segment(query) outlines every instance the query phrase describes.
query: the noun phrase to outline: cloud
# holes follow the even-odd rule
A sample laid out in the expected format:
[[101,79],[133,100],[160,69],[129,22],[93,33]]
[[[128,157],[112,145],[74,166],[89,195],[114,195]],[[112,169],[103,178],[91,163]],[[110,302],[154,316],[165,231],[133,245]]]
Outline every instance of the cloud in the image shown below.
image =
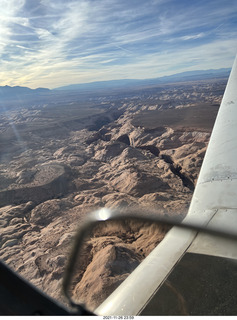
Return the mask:
[[186,35],[178,37],[172,38],[170,38],[166,40],[164,41],[170,43],[174,42],[187,41],[191,40],[195,40],[205,37],[205,33],[203,32],[200,33],[191,35]]
[[13,21],[17,22],[21,21],[21,23],[24,23],[23,20],[16,17],[17,7],[21,7],[23,5],[23,1],[19,0],[20,1],[12,0],[1,0],[0,23],[0,53],[4,51],[5,48],[8,43],[12,33],[12,31],[9,25],[9,23],[13,22]]
[[205,2],[198,0],[194,2],[187,0],[176,1],[172,0],[145,1],[137,0],[105,0],[101,1],[87,0],[60,0],[56,1],[48,0],[0,0],[1,8],[5,8],[0,14],[0,78],[3,84],[53,87],[73,83],[123,78],[150,77],[163,75],[176,70],[182,71],[188,68],[203,68],[208,64],[213,68],[230,64],[235,51],[237,11],[237,5],[235,1],[229,0],[229,6],[219,0],[212,0]]
[[189,40],[193,40],[201,38],[205,36],[205,35],[203,32],[195,35],[189,35],[180,37],[179,39],[185,41]]

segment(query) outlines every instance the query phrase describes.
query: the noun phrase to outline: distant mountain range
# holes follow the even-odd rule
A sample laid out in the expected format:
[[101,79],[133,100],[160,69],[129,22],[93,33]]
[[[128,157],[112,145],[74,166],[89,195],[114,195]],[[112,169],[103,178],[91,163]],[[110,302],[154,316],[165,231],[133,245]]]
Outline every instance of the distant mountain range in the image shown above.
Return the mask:
[[35,100],[39,101],[43,99],[47,99],[49,96],[53,99],[57,96],[61,96],[65,90],[71,92],[75,91],[79,94],[81,93],[95,91],[97,92],[101,90],[114,89],[112,90],[121,89],[127,89],[141,87],[146,87],[153,86],[161,84],[176,82],[189,81],[219,78],[228,78],[231,68],[223,68],[223,69],[209,70],[190,71],[162,77],[150,79],[128,79],[105,81],[100,81],[88,83],[75,84],[59,87],[53,90],[43,88],[31,89],[27,87],[15,86],[0,86],[0,102],[3,101],[31,101]]
[[168,76],[161,77],[149,79],[127,79],[104,81],[100,81],[88,83],[76,84],[69,85],[56,88],[53,90],[71,90],[69,91],[78,90],[90,90],[113,89],[118,89],[127,87],[148,86],[152,86],[157,84],[177,82],[188,81],[200,80],[218,78],[225,78],[229,76],[231,69],[229,68],[224,68],[220,69],[200,70],[184,72]]
[[12,86],[0,86],[0,100],[7,100],[5,99],[15,100],[21,98],[27,99],[28,98],[32,98],[37,95],[39,95],[46,94],[50,92],[50,90],[46,88],[43,88],[31,89],[27,87],[16,86],[10,87]]

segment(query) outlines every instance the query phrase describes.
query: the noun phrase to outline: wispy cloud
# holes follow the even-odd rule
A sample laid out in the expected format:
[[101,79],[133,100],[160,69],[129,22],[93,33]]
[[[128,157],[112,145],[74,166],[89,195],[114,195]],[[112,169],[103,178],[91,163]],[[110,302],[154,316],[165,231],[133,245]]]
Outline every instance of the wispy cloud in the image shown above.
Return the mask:
[[200,33],[191,35],[186,35],[178,37],[170,38],[165,40],[165,42],[171,43],[174,42],[186,41],[199,39],[205,37],[205,33],[203,32]]
[[179,39],[185,41],[189,40],[193,40],[201,38],[205,36],[205,35],[202,31],[201,33],[193,35],[188,35],[180,37]]
[[136,0],[104,0],[100,1],[88,0],[60,0],[56,1],[48,0],[0,0],[1,9],[0,16],[0,85],[26,85],[32,87],[43,86],[51,88],[66,84],[110,79],[127,78],[139,78],[159,76],[172,72],[185,70],[191,68],[204,68],[208,65],[212,68],[226,66],[230,66],[237,47],[236,43],[237,7],[236,1],[229,0],[228,3],[218,0],[212,0],[205,2],[198,0],[194,2],[187,0],[150,0],[146,1]]

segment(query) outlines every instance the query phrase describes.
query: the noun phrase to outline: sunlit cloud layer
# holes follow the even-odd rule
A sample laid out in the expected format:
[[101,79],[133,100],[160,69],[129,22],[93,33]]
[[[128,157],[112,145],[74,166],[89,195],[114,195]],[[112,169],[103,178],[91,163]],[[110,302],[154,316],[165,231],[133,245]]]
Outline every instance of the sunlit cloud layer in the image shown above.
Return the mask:
[[0,14],[0,85],[15,85],[28,86],[32,88],[41,87],[53,88],[69,84],[105,80],[131,78],[152,78],[190,70],[215,69],[231,66],[237,50],[237,2],[230,0],[223,1],[217,0],[204,1],[176,0],[129,0],[80,0],[75,1],[71,0],[0,0],[1,9]]

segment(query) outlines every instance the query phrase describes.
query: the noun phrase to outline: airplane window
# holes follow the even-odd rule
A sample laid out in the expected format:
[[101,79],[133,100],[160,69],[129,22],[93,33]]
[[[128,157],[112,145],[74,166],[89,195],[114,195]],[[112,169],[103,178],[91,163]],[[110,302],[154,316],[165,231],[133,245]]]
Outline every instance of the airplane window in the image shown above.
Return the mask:
[[237,311],[236,299],[237,269],[237,260],[230,259],[219,257],[190,253],[186,253],[154,296],[141,313],[141,315],[236,315]]
[[[181,221],[187,214],[203,160],[235,56],[237,3],[233,0],[226,1],[126,0],[97,1],[91,0],[37,0],[0,0],[0,259],[16,272],[56,300],[67,303],[62,293],[62,279],[76,229],[92,210],[103,208],[118,208],[122,210],[140,207],[145,213],[151,211]],[[135,255],[128,250],[121,254],[125,262],[127,256],[134,268],[150,251],[159,239],[147,239],[141,227],[136,234],[137,239],[129,238],[137,247]],[[104,248],[104,244],[117,236],[113,235],[107,239],[94,241],[86,253],[88,262],[93,257],[90,250],[100,249],[101,254],[99,260],[104,265],[115,256]],[[86,295],[86,285],[90,285],[90,274],[84,282],[85,287],[76,287]],[[101,277],[101,292],[108,281]],[[148,249],[140,249],[140,243],[143,239]],[[130,273],[133,269],[123,263]]]

